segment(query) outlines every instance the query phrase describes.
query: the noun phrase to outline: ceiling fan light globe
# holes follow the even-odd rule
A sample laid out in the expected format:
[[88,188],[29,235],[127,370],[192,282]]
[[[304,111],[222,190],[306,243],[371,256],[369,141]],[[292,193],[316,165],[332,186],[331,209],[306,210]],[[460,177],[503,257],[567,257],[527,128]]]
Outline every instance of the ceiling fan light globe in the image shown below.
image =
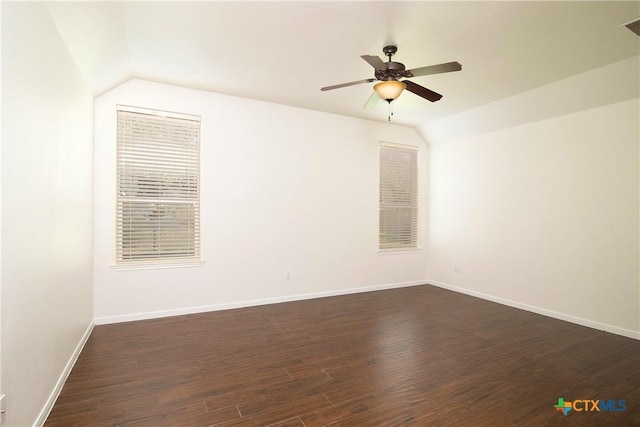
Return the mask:
[[384,81],[376,84],[373,89],[377,92],[380,97],[388,102],[390,102],[398,98],[402,92],[406,88],[406,84],[404,82],[389,80],[391,81]]

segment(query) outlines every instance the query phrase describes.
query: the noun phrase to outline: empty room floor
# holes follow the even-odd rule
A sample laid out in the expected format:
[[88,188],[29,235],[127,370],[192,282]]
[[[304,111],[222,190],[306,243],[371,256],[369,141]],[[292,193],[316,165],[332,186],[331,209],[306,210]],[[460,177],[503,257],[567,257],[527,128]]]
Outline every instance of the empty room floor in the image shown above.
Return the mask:
[[[304,426],[514,426],[623,426],[640,425],[640,341],[569,323],[426,285],[397,289],[133,322],[96,326],[69,377],[45,425],[50,426]],[[577,410],[592,407],[577,400],[624,400],[624,411]],[[564,414],[555,408],[559,398],[576,403],[576,409]]]

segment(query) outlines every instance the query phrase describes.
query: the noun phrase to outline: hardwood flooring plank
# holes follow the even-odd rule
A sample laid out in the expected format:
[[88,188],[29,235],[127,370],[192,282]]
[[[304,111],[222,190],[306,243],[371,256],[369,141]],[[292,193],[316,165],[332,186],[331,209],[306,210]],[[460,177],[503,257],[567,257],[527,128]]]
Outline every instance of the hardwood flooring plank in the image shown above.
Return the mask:
[[[47,420],[45,426],[220,426],[224,427],[289,426],[319,427],[324,426],[623,426],[640,425],[640,342],[429,286],[405,288],[110,325],[96,326]],[[625,399],[625,412],[570,412],[565,416],[554,408],[559,396],[568,401],[583,399]]]

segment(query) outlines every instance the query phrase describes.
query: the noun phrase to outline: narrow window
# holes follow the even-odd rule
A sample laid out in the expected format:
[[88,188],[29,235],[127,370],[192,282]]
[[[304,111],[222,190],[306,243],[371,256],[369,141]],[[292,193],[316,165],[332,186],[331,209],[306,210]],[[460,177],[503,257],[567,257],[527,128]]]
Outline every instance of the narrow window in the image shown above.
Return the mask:
[[117,193],[116,248],[117,264],[155,264],[192,262],[200,259],[200,117],[118,106],[117,117]]
[[417,147],[380,143],[380,150],[379,227],[379,249],[418,248],[418,152]]

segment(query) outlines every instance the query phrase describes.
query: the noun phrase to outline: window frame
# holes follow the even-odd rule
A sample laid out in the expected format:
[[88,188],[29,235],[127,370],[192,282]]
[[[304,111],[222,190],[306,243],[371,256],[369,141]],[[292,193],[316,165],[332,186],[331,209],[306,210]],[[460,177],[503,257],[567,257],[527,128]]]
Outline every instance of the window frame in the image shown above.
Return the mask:
[[[118,270],[170,268],[200,266],[203,262],[201,255],[201,141],[201,116],[125,105],[116,105],[116,160],[115,171],[116,175],[115,184],[116,189],[115,206],[115,262],[112,267]],[[190,126],[194,129],[196,140],[195,149],[190,150],[195,153],[182,162],[176,162],[176,166],[185,166],[185,173],[183,179],[189,182],[187,190],[181,189],[188,196],[167,196],[166,189],[167,182],[156,183],[158,201],[153,202],[149,196],[145,197],[137,196],[123,197],[121,191],[123,185],[128,185],[121,183],[122,175],[121,168],[126,166],[127,162],[122,159],[127,151],[123,149],[125,138],[121,138],[121,112],[128,114],[152,116],[151,120],[164,118],[171,121],[187,121],[196,123],[185,124],[184,129]],[[129,256],[125,256],[126,249],[123,243],[125,239],[124,232],[125,203],[162,204],[166,199],[170,199],[164,206],[175,206],[180,212],[181,208],[187,216],[185,220],[187,225],[180,223],[182,231],[188,233],[185,242],[185,256],[167,255],[168,252],[148,255],[133,256],[130,251]],[[167,167],[159,167],[155,170],[160,176],[167,173]],[[125,175],[127,180],[132,180],[132,174]],[[182,157],[183,153],[179,152],[176,157]],[[157,146],[161,147],[162,143]]]
[[[379,163],[378,202],[378,253],[385,254],[416,252],[421,250],[421,232],[420,220],[422,213],[421,205],[420,176],[420,161],[421,151],[419,146],[381,141],[379,144],[379,150],[378,159]],[[392,149],[405,150],[411,152],[414,157],[413,162],[415,168],[414,172],[413,170],[411,204],[404,207],[398,207],[401,209],[411,209],[411,215],[410,242],[403,244],[396,244],[394,245],[383,242],[383,210],[391,208],[389,205],[384,206],[383,197],[383,181],[385,170],[383,163],[384,159],[383,155],[385,149]]]

